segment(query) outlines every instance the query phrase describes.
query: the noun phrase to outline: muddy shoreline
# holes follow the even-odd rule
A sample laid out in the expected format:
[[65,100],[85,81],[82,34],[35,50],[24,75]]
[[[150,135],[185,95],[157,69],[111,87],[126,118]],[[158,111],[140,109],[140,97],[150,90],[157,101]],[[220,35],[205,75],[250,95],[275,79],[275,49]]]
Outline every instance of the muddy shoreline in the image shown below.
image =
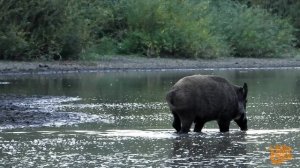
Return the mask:
[[187,69],[208,69],[231,68],[283,68],[300,67],[300,57],[292,58],[287,58],[283,59],[279,58],[260,59],[256,58],[221,58],[212,60],[198,59],[193,60],[189,59],[179,59],[157,58],[130,57],[128,56],[117,56],[115,57],[105,57],[98,61],[51,61],[45,62],[41,61],[31,62],[22,62],[4,61],[0,61],[0,75],[7,75],[30,74],[44,74],[67,73],[74,73],[96,71],[117,71],[140,70],[144,70]]
[[48,127],[55,127],[75,125],[77,124],[89,122],[100,122],[98,123],[108,122],[108,120],[104,119],[103,116],[87,114],[82,112],[74,111],[63,110],[64,106],[80,100],[81,99],[77,97],[51,96],[32,96],[20,95],[4,94],[0,94],[0,131],[13,129],[20,128]]

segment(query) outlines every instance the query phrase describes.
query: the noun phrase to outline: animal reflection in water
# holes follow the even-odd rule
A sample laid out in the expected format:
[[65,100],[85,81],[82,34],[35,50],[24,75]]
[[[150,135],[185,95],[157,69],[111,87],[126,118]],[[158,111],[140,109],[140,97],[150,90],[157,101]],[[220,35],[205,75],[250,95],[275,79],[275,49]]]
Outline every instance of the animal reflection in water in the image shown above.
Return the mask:
[[249,162],[249,158],[246,157],[247,149],[246,151],[245,136],[246,134],[243,132],[235,132],[234,135],[226,133],[225,134],[221,133],[213,136],[218,136],[216,137],[207,137],[207,135],[191,137],[192,136],[181,136],[173,140],[173,150],[170,157],[170,161],[167,166],[209,166],[220,166],[224,165],[238,167],[248,167],[245,165]]

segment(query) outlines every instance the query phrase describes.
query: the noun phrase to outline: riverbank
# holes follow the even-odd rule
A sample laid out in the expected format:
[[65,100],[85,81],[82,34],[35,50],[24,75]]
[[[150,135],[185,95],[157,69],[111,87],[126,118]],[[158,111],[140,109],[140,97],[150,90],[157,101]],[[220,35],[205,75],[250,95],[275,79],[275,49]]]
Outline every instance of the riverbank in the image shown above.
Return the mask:
[[0,62],[0,75],[28,74],[67,73],[87,72],[92,71],[109,71],[144,70],[176,69],[205,69],[210,68],[214,69],[223,68],[267,68],[296,67],[300,67],[300,57],[292,58],[287,58],[283,59],[279,58],[260,59],[256,58],[222,58],[210,60],[200,59],[179,59],[157,58],[134,57],[132,56],[116,56],[114,57],[105,57],[98,61],[55,61],[45,62],[41,61],[29,62],[1,61]]

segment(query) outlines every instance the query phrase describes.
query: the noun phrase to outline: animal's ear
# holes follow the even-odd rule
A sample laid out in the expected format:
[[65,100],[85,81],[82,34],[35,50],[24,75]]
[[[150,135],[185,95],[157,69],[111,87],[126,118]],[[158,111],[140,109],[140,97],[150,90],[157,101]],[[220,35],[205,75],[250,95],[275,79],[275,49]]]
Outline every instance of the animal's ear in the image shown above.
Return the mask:
[[248,92],[248,88],[247,83],[244,83],[243,88],[243,98],[246,99],[247,97]]

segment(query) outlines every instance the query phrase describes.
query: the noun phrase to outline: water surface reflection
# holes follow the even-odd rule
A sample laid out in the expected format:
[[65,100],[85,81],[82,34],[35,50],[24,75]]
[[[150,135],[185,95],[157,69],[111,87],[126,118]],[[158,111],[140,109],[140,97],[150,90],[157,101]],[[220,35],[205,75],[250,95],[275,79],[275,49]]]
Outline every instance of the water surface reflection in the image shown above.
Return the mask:
[[[292,148],[293,159],[286,162],[282,166],[291,167],[300,167],[300,127],[299,111],[300,107],[300,76],[299,69],[253,70],[229,70],[142,72],[88,73],[82,74],[23,76],[16,77],[6,76],[0,76],[0,167],[129,167],[177,167],[181,166],[192,167],[271,167],[269,147],[278,144],[285,144]],[[174,133],[174,129],[171,127],[172,117],[165,102],[165,93],[177,80],[184,76],[198,73],[205,74],[214,74],[222,76],[237,84],[248,83],[249,89],[249,96],[247,108],[247,113],[249,120],[249,131],[241,132],[233,122],[230,133],[220,134],[216,122],[208,123],[201,134],[191,133],[187,136],[180,136]]]

